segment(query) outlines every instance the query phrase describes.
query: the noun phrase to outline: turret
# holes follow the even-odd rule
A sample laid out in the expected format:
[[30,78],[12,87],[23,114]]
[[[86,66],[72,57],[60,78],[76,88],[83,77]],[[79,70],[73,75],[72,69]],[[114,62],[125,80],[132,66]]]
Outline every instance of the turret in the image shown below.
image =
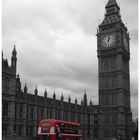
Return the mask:
[[69,94],[68,102],[71,103],[71,98]]
[[44,97],[47,98],[47,92],[45,88]]
[[87,98],[86,89],[84,95],[84,100],[83,101],[85,106],[87,106]]
[[16,47],[14,44],[14,48],[12,52],[11,63],[11,67],[14,71],[16,74],[16,67],[17,59],[16,54],[17,56]]
[[92,106],[92,102],[90,98],[90,102],[89,105]]
[[113,13],[119,15],[120,17],[120,8],[117,3],[116,0],[109,0],[106,6],[106,15],[109,15]]
[[61,101],[63,102],[64,99],[63,92],[61,96]]
[[27,89],[26,82],[24,88],[24,93],[27,93]]
[[77,96],[75,99],[75,104],[77,104]]
[[54,90],[53,97],[54,101],[56,99],[56,95]]
[[38,94],[37,85],[34,91],[34,92],[37,97]]

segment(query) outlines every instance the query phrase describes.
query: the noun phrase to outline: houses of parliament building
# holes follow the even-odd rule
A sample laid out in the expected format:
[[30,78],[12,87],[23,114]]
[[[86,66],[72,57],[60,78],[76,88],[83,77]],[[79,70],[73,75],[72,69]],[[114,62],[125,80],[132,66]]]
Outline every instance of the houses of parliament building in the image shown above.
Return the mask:
[[56,119],[79,123],[81,124],[82,133],[82,140],[111,140],[114,138],[118,138],[118,135],[123,140],[130,138],[132,135],[132,115],[130,105],[130,75],[129,68],[130,52],[129,35],[128,30],[122,21],[120,13],[120,8],[115,0],[109,0],[105,7],[106,11],[104,19],[98,27],[97,34],[97,46],[98,68],[98,81],[99,85],[98,89],[99,101],[99,105],[93,105],[91,101],[87,104],[87,94],[85,91],[81,104],[78,104],[76,98],[74,103],[71,102],[71,98],[69,96],[68,101],[64,101],[64,96],[62,95],[58,101],[54,92],[51,99],[47,97],[47,91],[44,92],[44,97],[38,95],[38,90],[36,86],[33,94],[28,93],[28,88],[26,84],[22,90],[21,87],[21,83],[19,75],[16,74],[17,60],[17,54],[15,46],[12,52],[11,63],[9,66],[7,59],[3,58],[3,53],[2,56],[2,136],[6,138],[19,137],[24,137],[28,140],[28,137],[37,137],[37,125],[40,120],[49,118],[50,119]]

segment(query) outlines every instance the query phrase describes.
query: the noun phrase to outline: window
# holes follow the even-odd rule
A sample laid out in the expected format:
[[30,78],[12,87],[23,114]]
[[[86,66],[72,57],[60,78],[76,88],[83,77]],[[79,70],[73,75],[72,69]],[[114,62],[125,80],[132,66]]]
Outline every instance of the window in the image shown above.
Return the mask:
[[81,123],[81,116],[79,112],[78,115],[78,123]]
[[59,120],[61,116],[60,113],[62,111],[58,110],[58,118]]
[[17,134],[17,129],[15,128],[17,128],[15,124],[14,127],[14,134]]
[[23,110],[22,104],[20,104],[20,115],[19,113],[20,118],[22,118],[22,114]]
[[108,124],[109,124],[109,114],[106,114],[105,117],[105,123]]
[[50,114],[50,118],[52,118],[52,109],[49,109]]
[[95,128],[93,133],[96,138],[98,135],[98,130],[96,129]]
[[17,104],[15,102],[15,119],[17,116]]
[[8,102],[4,101],[2,103],[2,116],[8,116]]
[[71,112],[72,117],[71,115],[71,117],[72,121],[76,121],[74,119],[75,113],[73,112]]
[[117,114],[112,114],[112,123],[117,123]]
[[41,106],[41,119],[43,119],[43,108]]
[[29,106],[27,106],[27,112],[26,117],[28,121],[29,118]]
[[105,129],[104,131],[104,135],[105,137],[109,137],[110,135],[109,129]]
[[33,133],[33,126],[30,126],[30,134],[32,137]]
[[43,111],[42,107],[38,107],[37,113],[38,119],[38,120],[42,120],[43,118]]
[[2,135],[7,135],[7,124],[2,124]]
[[117,138],[117,130],[116,129],[112,129],[112,136],[115,138]]
[[31,119],[33,119],[33,107],[31,107]]
[[23,135],[22,134],[22,125],[19,125],[19,136]]
[[98,120],[94,120],[94,124],[98,125],[96,124],[98,124]]

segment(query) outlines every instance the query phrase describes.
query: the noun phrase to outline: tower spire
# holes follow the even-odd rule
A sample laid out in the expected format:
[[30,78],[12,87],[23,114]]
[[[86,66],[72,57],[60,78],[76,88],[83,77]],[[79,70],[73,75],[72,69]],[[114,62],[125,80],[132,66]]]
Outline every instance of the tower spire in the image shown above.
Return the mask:
[[[106,4],[106,7],[105,7],[107,11],[107,14],[109,10],[109,14],[111,12],[112,13],[112,12],[116,12],[116,10],[118,11],[118,10],[120,10],[120,8],[116,0],[109,0],[108,3]],[[113,7],[117,7],[117,8],[113,8]],[[111,8],[111,9],[110,8]],[[113,9],[112,9],[113,8]]]
[[68,101],[70,104],[71,100],[70,94],[69,93]]
[[84,105],[87,105],[87,94],[85,89],[84,92],[84,100],[83,98]]
[[65,100],[64,99],[63,92],[61,95],[61,101]]
[[24,93],[27,93],[27,87],[26,82],[24,88]]
[[53,97],[54,101],[56,99],[56,95],[54,90]]
[[101,24],[100,23],[99,28],[102,26],[111,24],[112,23],[116,23],[121,22],[120,7],[118,5],[116,0],[109,0],[107,4],[106,3],[105,11],[106,9],[105,17]]
[[16,45],[14,43],[14,48],[12,52],[12,56],[15,56],[15,58],[17,53],[16,50]]
[[38,94],[37,84],[36,87],[34,91],[35,95],[39,95]]
[[11,62],[11,66],[12,68],[15,72],[16,74],[16,68],[17,56],[16,58],[17,53],[15,44],[14,43],[14,48],[12,52]]
[[47,98],[47,92],[45,88],[44,97]]
[[117,4],[118,5],[116,0],[109,0],[106,6],[107,7],[109,7]]

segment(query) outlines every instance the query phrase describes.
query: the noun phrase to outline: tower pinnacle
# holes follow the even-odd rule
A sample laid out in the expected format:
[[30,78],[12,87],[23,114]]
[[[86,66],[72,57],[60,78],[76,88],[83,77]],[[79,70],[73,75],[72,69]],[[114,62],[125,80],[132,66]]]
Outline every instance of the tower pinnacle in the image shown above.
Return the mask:
[[117,4],[118,5],[116,1],[117,0],[109,0],[106,6],[106,8]]
[[16,75],[16,67],[17,59],[16,54],[17,56],[16,46],[14,44],[14,48],[12,52],[11,63],[11,67],[13,70]]
[[47,98],[47,92],[45,88],[44,97]]
[[61,95],[61,101],[65,100],[64,99],[63,92]]
[[83,98],[84,105],[87,105],[87,94],[85,89],[84,94],[84,100]]
[[34,91],[35,95],[39,94],[38,93],[37,86],[36,84],[36,87]]
[[14,48],[12,52],[12,56],[15,56],[15,58],[17,53],[16,50],[16,45],[14,43]]
[[27,93],[27,87],[26,82],[24,88],[24,93]]

